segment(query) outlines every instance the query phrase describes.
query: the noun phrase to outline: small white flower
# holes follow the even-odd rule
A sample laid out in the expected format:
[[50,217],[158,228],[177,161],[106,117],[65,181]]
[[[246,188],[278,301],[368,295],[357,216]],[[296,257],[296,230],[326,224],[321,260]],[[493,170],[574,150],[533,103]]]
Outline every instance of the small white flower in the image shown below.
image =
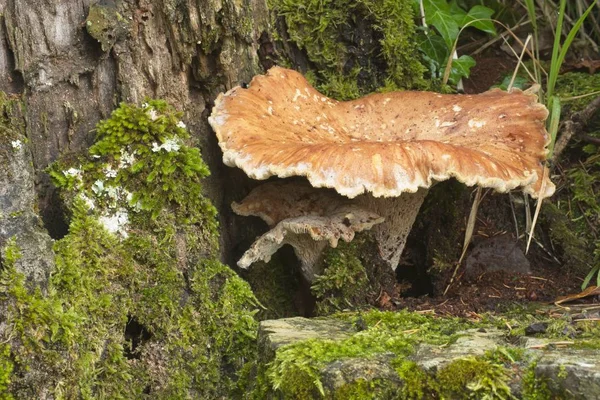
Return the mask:
[[22,147],[22,142],[19,140],[13,140],[15,141],[11,141],[11,145],[13,148],[14,149],[21,149]]
[[100,223],[104,226],[107,231],[113,234],[118,234],[125,238],[129,235],[126,230],[129,222],[127,211],[123,209],[120,209],[110,215],[102,215],[99,219]]
[[93,183],[92,187],[92,191],[97,195],[101,195],[104,191],[104,182],[101,180],[97,180]]
[[158,114],[155,109],[151,108],[148,112],[148,114],[151,120],[154,121],[158,118]]
[[142,105],[142,109],[143,107],[144,109],[149,107],[149,104],[147,103],[143,103]]
[[99,155],[92,155],[92,158],[96,159],[100,159],[102,157]]
[[175,152],[179,150],[181,146],[180,142],[175,138],[171,138],[166,140],[165,141],[165,142],[159,146],[156,142],[152,142],[152,150],[153,152],[157,152],[161,150],[164,150],[168,152]]
[[112,169],[112,168],[109,164],[106,169],[104,169],[105,176],[109,178],[115,178],[117,175],[117,171]]
[[66,171],[63,171],[63,172],[66,176],[79,177],[81,176],[81,170],[75,168],[71,168]]
[[86,194],[80,193],[82,194],[79,194],[80,199],[84,201],[88,208],[91,210],[95,209],[95,205],[94,201],[85,195]]
[[177,124],[177,127],[184,129],[186,129],[187,128],[185,123],[183,121],[179,121]]
[[132,153],[127,152],[125,149],[121,149],[120,154],[121,155],[118,168],[121,169],[127,166],[128,166],[132,165],[135,161],[135,151]]

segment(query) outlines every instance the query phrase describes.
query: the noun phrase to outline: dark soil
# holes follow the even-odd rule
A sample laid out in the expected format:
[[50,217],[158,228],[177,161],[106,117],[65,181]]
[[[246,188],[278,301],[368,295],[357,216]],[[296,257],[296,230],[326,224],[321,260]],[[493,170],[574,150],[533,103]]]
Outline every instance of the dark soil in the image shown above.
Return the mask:
[[501,271],[485,273],[475,278],[466,278],[463,273],[464,269],[459,269],[455,281],[450,287],[446,295],[442,295],[449,282],[453,271],[449,271],[437,278],[436,292],[435,296],[425,296],[414,298],[397,296],[388,298],[382,307],[390,310],[407,309],[418,311],[426,311],[437,314],[473,318],[484,312],[495,311],[501,311],[517,302],[521,304],[535,302],[552,303],[556,298],[580,291],[581,279],[557,268],[534,267],[531,275],[508,273]]
[[487,91],[492,86],[502,82],[503,78],[513,72],[516,65],[515,59],[504,55],[497,55],[492,52],[487,54],[474,57],[476,61],[476,65],[471,70],[470,78],[463,81],[464,89],[465,93],[470,94],[481,93]]

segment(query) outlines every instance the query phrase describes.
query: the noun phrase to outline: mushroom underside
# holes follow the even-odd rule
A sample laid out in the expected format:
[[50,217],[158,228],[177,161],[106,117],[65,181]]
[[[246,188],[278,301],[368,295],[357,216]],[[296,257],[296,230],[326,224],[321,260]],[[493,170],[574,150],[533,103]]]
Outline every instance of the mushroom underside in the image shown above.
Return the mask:
[[[247,268],[253,263],[260,260],[268,262],[273,254],[286,243],[292,246],[299,260],[303,276],[309,283],[322,272],[322,254],[327,244],[335,248],[340,238],[349,243],[357,232],[372,230],[382,258],[394,270],[400,259],[408,235],[428,190],[423,188],[416,193],[407,193],[395,198],[375,198],[369,195],[363,195],[351,200],[343,197],[330,190],[313,188],[307,182],[271,182],[258,187],[253,191],[239,204],[233,204],[234,211],[241,215],[252,215],[259,216],[273,228],[256,240],[248,251],[247,250],[237,264],[242,268]],[[286,207],[293,203],[296,207]]]

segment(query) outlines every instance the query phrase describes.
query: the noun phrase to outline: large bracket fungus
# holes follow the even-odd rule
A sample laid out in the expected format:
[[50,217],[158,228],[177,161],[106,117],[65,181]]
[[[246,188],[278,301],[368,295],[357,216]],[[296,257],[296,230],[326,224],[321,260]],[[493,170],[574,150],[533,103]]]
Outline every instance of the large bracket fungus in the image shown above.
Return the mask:
[[[346,199],[337,202],[386,219],[383,223],[372,224],[383,258],[395,269],[408,234],[429,187],[437,182],[453,178],[469,186],[479,186],[505,192],[518,188],[536,198],[544,198],[553,194],[554,187],[544,166],[549,138],[544,126],[548,113],[532,93],[515,90],[509,93],[496,89],[477,95],[445,95],[427,92],[398,92],[373,94],[354,101],[338,102],[319,93],[296,71],[273,66],[266,74],[254,78],[248,88],[236,87],[218,96],[209,121],[217,135],[226,165],[243,169],[249,177],[261,180],[274,176],[285,178],[296,176],[305,176],[313,187],[291,185],[279,190],[265,190],[272,202],[280,201],[264,218],[271,226],[303,216],[302,223],[311,224],[306,216],[327,217],[330,224],[340,216],[333,210],[300,211],[283,199],[299,199],[303,196],[298,192],[294,195],[286,192],[300,190],[304,193],[320,193],[321,188],[331,188]],[[287,228],[276,228],[296,232],[310,232],[309,228],[296,229],[287,224]],[[242,267],[257,258],[244,255]],[[263,235],[250,251],[258,252]],[[256,212],[240,212],[238,207],[237,213],[262,216]],[[330,192],[325,198],[334,198]]]

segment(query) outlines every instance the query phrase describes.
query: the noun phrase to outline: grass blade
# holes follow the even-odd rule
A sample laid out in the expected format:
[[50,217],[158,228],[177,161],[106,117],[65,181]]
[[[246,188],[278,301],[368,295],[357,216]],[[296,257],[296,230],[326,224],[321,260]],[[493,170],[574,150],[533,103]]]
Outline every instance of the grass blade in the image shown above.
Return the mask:
[[582,26],[585,20],[592,10],[597,5],[595,0],[577,20],[568,34],[561,48],[560,45],[560,37],[562,30],[562,25],[564,17],[564,12],[566,0],[561,0],[558,23],[556,31],[552,57],[552,63],[548,83],[548,97],[552,96],[559,72],[566,57],[568,50]]
[[548,131],[550,135],[550,142],[548,146],[549,153],[548,154],[548,159],[552,159],[553,154],[560,120],[561,112],[561,104],[560,100],[557,96],[553,96],[549,98],[550,112],[550,118],[549,120]]

